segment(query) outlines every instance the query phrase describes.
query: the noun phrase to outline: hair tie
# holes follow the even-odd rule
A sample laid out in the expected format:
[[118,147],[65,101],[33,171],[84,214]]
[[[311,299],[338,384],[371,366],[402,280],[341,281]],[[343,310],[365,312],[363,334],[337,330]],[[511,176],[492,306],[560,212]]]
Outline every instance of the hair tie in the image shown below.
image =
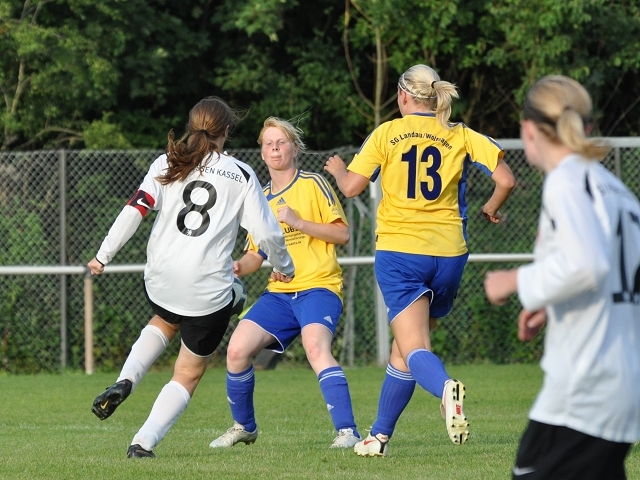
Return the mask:
[[436,89],[435,88],[434,84],[435,86],[436,81],[432,81],[431,86],[432,89]]
[[580,117],[582,121],[585,126],[589,124],[589,118],[587,117],[585,117],[572,107],[573,106],[567,105],[563,108],[563,113],[568,111],[572,111],[577,113]]

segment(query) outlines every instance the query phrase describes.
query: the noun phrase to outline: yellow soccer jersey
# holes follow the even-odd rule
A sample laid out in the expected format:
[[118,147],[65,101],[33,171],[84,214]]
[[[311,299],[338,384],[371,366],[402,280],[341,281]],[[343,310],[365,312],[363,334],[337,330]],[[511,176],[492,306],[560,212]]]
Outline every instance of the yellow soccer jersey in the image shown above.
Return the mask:
[[450,130],[444,129],[433,114],[410,114],[398,119],[384,123],[370,134],[348,167],[352,171],[373,180],[381,173],[381,185],[383,196],[377,214],[376,249],[437,256],[456,256],[468,252],[466,232],[467,206],[465,199],[467,168],[472,163],[488,175],[492,174],[504,153],[500,146],[491,138],[480,134],[460,123],[452,125]]
[[[276,293],[290,293],[315,288],[327,288],[342,298],[342,271],[337,261],[336,246],[298,231],[280,222],[284,234],[286,246],[295,266],[295,278],[288,283],[270,281],[267,290]],[[279,192],[273,194],[270,181],[264,188],[264,192],[270,206],[275,215],[280,207],[287,206],[294,210],[298,216],[305,220],[320,223],[331,223],[338,219],[348,224],[342,207],[334,191],[324,177],[319,174],[298,170],[290,184]],[[265,256],[254,243],[249,235],[244,250],[252,250]]]

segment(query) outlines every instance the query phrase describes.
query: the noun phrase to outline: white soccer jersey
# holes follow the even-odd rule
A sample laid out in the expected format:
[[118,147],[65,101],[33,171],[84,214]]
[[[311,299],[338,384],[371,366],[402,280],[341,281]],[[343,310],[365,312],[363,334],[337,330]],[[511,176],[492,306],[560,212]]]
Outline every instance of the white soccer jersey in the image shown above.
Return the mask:
[[148,241],[144,280],[149,297],[154,303],[176,314],[190,316],[202,316],[224,308],[232,299],[233,265],[232,252],[240,225],[249,232],[267,254],[269,262],[279,271],[292,277],[294,272],[293,263],[286,249],[283,235],[279,223],[271,211],[255,173],[249,166],[228,155],[213,153],[200,172],[197,168],[184,181],[163,185],[157,179],[168,167],[166,155],[160,156],[153,162],[138,191],[120,213],[102,244],[96,258],[106,265],[133,234],[149,208],[159,211]]
[[543,189],[543,199],[533,263],[518,270],[518,295],[524,307],[532,311],[546,307],[548,317],[544,353],[541,364],[545,374],[543,386],[530,412],[532,420],[552,425],[563,426],[609,441],[631,443],[640,439],[640,203],[622,182],[597,162],[590,162],[577,155],[569,155],[546,177]]

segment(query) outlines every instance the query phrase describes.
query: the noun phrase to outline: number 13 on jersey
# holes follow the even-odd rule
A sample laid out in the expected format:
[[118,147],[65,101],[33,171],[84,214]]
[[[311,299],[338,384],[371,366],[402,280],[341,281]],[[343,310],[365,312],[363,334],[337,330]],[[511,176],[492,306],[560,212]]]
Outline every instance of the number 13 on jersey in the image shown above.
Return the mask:
[[[438,171],[442,163],[442,157],[438,148],[433,145],[426,147],[420,155],[418,145],[413,145],[408,151],[402,154],[402,162],[407,162],[408,173],[407,192],[407,198],[412,199],[416,198],[416,191],[418,186],[423,197],[428,200],[434,200],[438,198],[442,190],[442,179]],[[418,181],[419,168],[425,168],[426,180],[422,180]]]

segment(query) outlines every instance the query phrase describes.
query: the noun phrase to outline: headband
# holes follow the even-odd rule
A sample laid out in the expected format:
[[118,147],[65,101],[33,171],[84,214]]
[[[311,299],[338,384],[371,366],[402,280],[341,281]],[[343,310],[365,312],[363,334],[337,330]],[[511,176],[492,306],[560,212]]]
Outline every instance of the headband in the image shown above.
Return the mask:
[[[405,78],[404,77],[404,73],[403,73],[400,78],[398,84],[398,88],[413,97],[419,99],[433,99],[437,97],[435,96],[430,96],[419,94],[412,92],[406,84]],[[434,88],[433,85],[435,81],[431,83],[431,88]]]

